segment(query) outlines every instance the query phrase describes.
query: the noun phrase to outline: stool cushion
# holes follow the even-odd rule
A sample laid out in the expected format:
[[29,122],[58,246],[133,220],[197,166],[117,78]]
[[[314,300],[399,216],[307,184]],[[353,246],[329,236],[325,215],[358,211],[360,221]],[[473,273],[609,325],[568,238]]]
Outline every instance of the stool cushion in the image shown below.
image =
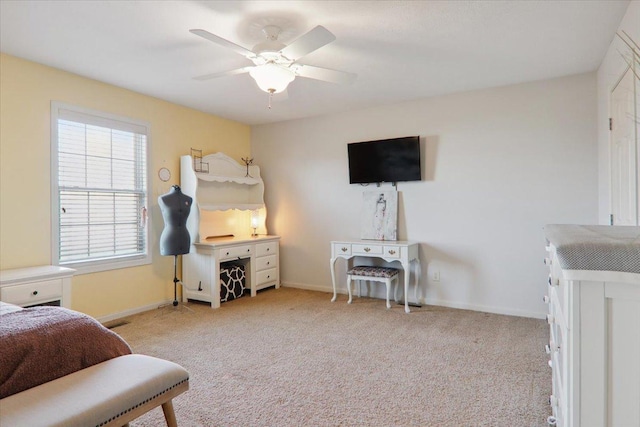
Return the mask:
[[398,275],[398,269],[389,267],[367,266],[356,266],[347,272],[348,275],[359,276],[372,277],[387,278],[391,278]]

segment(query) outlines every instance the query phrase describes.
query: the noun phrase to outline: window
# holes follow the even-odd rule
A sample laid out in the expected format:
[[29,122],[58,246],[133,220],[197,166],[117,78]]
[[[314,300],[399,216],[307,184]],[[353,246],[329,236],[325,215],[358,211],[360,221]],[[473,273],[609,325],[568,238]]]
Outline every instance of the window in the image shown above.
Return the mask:
[[149,127],[146,123],[52,102],[52,117],[52,244],[53,264],[74,267],[81,272],[92,272],[148,264],[151,260],[148,244],[147,210],[148,182],[147,160]]

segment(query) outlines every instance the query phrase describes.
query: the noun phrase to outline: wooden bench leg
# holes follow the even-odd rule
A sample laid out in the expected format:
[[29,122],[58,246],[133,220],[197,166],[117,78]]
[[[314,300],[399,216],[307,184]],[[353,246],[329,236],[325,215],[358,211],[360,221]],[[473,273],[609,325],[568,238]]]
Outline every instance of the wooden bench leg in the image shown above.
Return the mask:
[[177,427],[177,422],[174,411],[172,403],[172,399],[162,404],[162,407],[167,425],[167,427]]

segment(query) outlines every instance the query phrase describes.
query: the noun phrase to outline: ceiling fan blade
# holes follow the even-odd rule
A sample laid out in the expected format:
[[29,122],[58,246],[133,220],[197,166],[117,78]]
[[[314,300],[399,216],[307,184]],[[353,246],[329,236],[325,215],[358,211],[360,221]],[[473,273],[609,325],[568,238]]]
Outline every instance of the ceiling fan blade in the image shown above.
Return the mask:
[[331,42],[336,39],[335,35],[324,27],[319,25],[297,39],[280,51],[287,59],[295,60],[306,55]]
[[245,73],[247,73],[255,66],[248,66],[242,68],[221,72],[215,73],[194,77],[193,79],[202,81],[225,76],[234,75]]
[[357,78],[357,74],[334,70],[302,64],[293,64],[291,67],[298,76],[340,84],[351,84]]
[[243,47],[225,39],[211,33],[205,30],[199,29],[193,29],[189,30],[192,34],[197,35],[215,43],[228,48],[248,58],[252,58],[257,57],[255,53]]

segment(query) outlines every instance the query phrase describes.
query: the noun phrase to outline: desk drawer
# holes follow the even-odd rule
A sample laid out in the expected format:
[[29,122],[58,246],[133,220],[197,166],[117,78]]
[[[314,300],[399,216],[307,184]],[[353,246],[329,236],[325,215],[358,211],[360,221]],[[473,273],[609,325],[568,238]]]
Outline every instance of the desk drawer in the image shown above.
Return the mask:
[[278,250],[278,242],[269,242],[267,243],[262,243],[256,244],[256,257],[260,257],[268,255],[276,254]]
[[259,271],[277,267],[277,256],[275,255],[270,255],[268,256],[255,258],[256,267],[256,271]]
[[383,245],[378,245],[372,244],[374,245],[362,244],[352,244],[352,254],[354,255],[358,254],[369,255],[383,255]]
[[395,258],[399,259],[401,254],[401,248],[396,246],[384,246],[384,252],[383,254],[385,258]]
[[351,244],[345,243],[334,243],[333,246],[333,252],[334,256],[342,255],[346,255],[347,256],[351,255]]
[[219,253],[220,255],[220,260],[224,260],[241,258],[245,258],[251,256],[253,252],[251,245],[245,245],[243,246],[229,247],[225,248],[221,248]]
[[11,286],[5,286],[0,291],[0,299],[5,302],[23,306],[28,305],[36,304],[57,299],[62,299],[62,280],[56,279],[54,280],[43,281]]
[[270,282],[277,281],[277,269],[275,268],[265,270],[256,272],[256,282],[259,287],[262,284]]

